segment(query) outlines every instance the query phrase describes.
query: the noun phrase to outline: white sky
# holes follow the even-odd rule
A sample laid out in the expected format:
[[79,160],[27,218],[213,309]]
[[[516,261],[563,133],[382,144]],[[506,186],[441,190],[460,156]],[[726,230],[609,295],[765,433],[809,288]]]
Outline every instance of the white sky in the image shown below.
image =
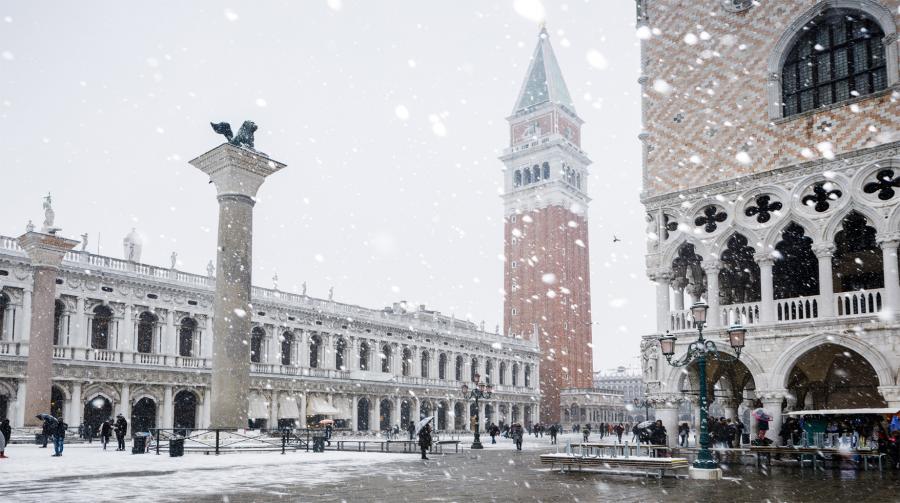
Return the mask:
[[[336,300],[378,308],[402,299],[493,326],[502,322],[502,253],[501,150],[509,143],[505,117],[510,114],[536,41],[539,25],[528,17],[530,0],[426,2],[419,1],[187,2],[0,2],[0,141],[2,184],[0,234],[18,236],[29,219],[42,222],[41,195],[52,191],[57,224],[72,238],[88,231],[91,251],[112,255],[122,257],[122,239],[133,226],[145,237],[143,262],[168,266],[171,251],[178,251],[179,269],[202,274],[215,252],[217,206],[214,189],[187,161],[221,142],[207,122],[230,121],[235,132],[244,119],[258,123],[256,147],[289,166],[263,184],[255,211],[254,284],[270,287],[276,270],[281,290],[296,291],[305,279],[311,295],[324,297],[333,284]],[[548,31],[578,112],[585,121],[582,146],[592,159],[590,224],[595,370],[637,363],[639,337],[654,330],[653,290],[644,273],[644,220],[640,203],[640,129],[639,50],[633,24],[633,0],[576,0],[569,3],[545,1]],[[613,233],[624,241],[612,244]]]

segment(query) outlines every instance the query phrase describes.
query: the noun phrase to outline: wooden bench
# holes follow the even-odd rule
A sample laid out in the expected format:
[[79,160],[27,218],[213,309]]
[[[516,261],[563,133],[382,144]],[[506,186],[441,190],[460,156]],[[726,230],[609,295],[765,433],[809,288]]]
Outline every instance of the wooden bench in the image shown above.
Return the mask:
[[540,455],[541,464],[549,464],[551,468],[559,466],[561,471],[571,471],[571,467],[576,467],[580,470],[584,468],[599,468],[603,470],[591,470],[603,473],[624,473],[611,470],[615,468],[635,469],[640,473],[648,475],[655,474],[659,479],[665,476],[666,471],[674,472],[680,469],[686,469],[690,467],[688,460],[683,458],[618,457],[598,456],[582,456],[571,454],[558,453],[554,454],[544,454]]
[[862,457],[863,470],[868,470],[869,461],[872,457],[877,461],[879,472],[883,472],[883,460],[886,456],[876,450],[860,449],[843,450],[835,448],[825,448],[790,446],[750,446],[750,452],[756,455],[757,468],[764,465],[770,469],[772,455],[790,456],[796,457],[802,469],[805,458],[809,458],[814,469],[821,467],[824,471],[824,463],[826,458],[857,456]]

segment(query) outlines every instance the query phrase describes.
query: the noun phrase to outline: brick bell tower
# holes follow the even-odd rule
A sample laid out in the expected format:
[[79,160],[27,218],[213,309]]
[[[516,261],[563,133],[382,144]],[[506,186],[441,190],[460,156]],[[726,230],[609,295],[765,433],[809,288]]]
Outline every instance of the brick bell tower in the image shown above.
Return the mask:
[[568,388],[592,388],[592,370],[590,284],[587,211],[589,201],[587,187],[589,159],[580,147],[582,121],[577,114],[550,43],[546,29],[542,28],[523,84],[511,116],[507,118],[510,126],[510,144],[500,159],[505,163],[503,196],[505,215],[504,328],[506,335],[538,341],[542,356],[539,373],[541,396],[540,422],[561,422],[560,390]]

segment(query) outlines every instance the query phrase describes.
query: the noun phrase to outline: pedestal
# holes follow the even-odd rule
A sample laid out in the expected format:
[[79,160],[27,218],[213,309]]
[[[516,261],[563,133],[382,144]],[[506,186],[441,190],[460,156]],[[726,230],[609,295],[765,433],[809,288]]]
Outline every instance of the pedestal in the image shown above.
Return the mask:
[[191,165],[207,174],[216,187],[219,210],[216,282],[213,316],[213,345],[211,391],[211,426],[215,428],[247,428],[250,376],[250,346],[245,341],[249,339],[251,327],[252,215],[255,195],[266,177],[286,166],[260,153],[225,143],[191,161]]
[[719,468],[712,469],[708,469],[689,467],[689,478],[697,480],[720,480],[722,477],[722,470]]
[[33,268],[33,281],[28,354],[26,369],[26,386],[24,426],[36,426],[42,423],[35,415],[44,413],[49,414],[52,388],[52,363],[56,281],[60,265],[65,254],[80,242],[51,234],[45,234],[32,231],[18,237],[19,244],[26,252],[31,260]]

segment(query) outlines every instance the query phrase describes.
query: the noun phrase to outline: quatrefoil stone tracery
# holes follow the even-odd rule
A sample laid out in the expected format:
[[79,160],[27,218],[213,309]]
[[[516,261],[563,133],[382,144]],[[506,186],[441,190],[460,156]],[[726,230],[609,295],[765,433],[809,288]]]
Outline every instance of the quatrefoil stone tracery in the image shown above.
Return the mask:
[[728,216],[726,212],[720,210],[717,206],[709,205],[703,209],[702,215],[695,218],[695,224],[698,228],[702,226],[707,233],[713,233],[717,228],[717,224],[725,221]]
[[772,214],[782,210],[783,204],[779,201],[771,201],[771,196],[767,195],[762,195],[755,198],[755,206],[748,206],[745,210],[745,215],[751,218],[755,216],[758,223],[763,224],[767,222],[771,219]]
[[877,193],[878,199],[885,201],[890,200],[897,192],[893,189],[900,187],[900,179],[894,178],[895,172],[891,169],[881,169],[875,176],[876,181],[865,184],[862,190],[868,194]]

